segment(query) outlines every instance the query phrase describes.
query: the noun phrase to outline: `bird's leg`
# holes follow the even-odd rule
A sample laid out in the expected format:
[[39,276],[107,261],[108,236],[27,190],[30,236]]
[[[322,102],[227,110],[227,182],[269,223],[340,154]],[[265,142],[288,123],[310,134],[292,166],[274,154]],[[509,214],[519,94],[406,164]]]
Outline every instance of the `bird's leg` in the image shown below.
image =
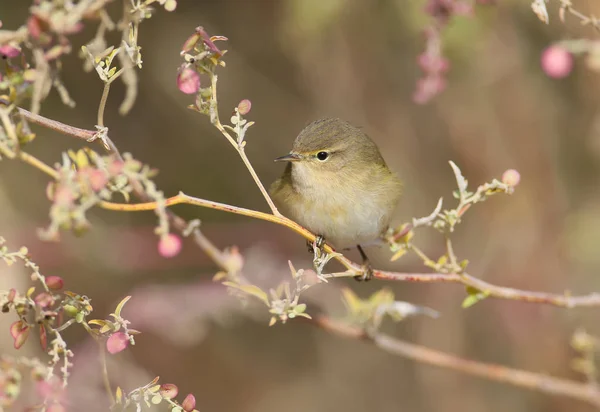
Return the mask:
[[361,255],[362,259],[362,261],[363,273],[354,277],[356,281],[368,281],[372,279],[373,277],[373,270],[369,260],[367,256],[364,251],[360,245],[357,245],[357,248]]
[[325,238],[321,235],[317,235],[314,242],[307,240],[307,247],[310,254],[314,253],[314,249],[315,247],[321,250],[325,242]]

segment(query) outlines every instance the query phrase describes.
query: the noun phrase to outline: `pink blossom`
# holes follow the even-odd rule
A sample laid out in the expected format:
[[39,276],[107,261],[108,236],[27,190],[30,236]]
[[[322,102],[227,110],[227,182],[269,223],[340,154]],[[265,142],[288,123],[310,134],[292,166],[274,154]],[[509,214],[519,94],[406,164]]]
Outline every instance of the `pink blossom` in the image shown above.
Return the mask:
[[249,113],[251,109],[251,101],[247,99],[241,100],[237,107],[239,112],[241,115],[245,115]]
[[114,354],[118,353],[126,349],[129,344],[129,339],[125,333],[121,332],[116,332],[111,335],[106,342],[106,346],[109,353]]
[[181,406],[185,412],[190,412],[194,410],[196,405],[196,401],[194,395],[192,394],[188,394],[182,403]]
[[162,384],[160,387],[159,393],[160,393],[162,397],[168,399],[172,399],[176,397],[178,393],[178,388],[176,385],[167,383],[168,384]]
[[173,257],[179,254],[182,248],[182,241],[179,236],[171,233],[161,237],[159,242],[158,247],[159,254],[164,257],[169,258]]
[[180,71],[177,77],[177,85],[180,90],[181,91],[186,94],[194,94],[198,92],[200,88],[200,77],[198,73],[192,69],[187,67]]
[[553,45],[544,50],[541,56],[541,65],[544,72],[550,77],[557,79],[567,77],[572,70],[573,64],[573,56],[567,50],[560,46]]
[[57,276],[48,276],[45,278],[45,282],[48,287],[49,288],[53,290],[61,290],[64,284],[64,280],[61,277]]
[[0,55],[2,55],[8,58],[18,57],[16,56],[20,55],[21,51],[19,48],[9,45],[3,45],[1,46],[0,47]]
[[502,178],[502,182],[507,185],[513,187],[518,185],[520,181],[520,174],[517,170],[513,169],[508,169],[503,173]]

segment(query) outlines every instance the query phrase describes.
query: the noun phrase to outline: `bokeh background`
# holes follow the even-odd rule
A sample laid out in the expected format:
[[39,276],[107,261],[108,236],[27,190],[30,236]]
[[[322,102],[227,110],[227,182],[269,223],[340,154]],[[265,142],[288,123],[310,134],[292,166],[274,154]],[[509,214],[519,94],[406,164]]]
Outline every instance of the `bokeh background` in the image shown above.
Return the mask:
[[[121,118],[117,110],[125,89],[116,82],[105,114],[112,138],[120,149],[161,170],[156,181],[168,196],[180,190],[199,197],[267,211],[266,204],[234,151],[205,118],[185,108],[192,100],[178,91],[175,80],[181,44],[200,24],[211,34],[228,36],[227,68],[220,71],[220,105],[223,119],[242,98],[252,100],[247,152],[259,175],[268,185],[283,169],[271,159],[288,152],[295,135],[310,121],[323,116],[339,116],[365,129],[380,147],[389,165],[405,181],[405,193],[396,213],[396,223],[429,214],[440,195],[450,202],[455,183],[447,160],[455,160],[473,186],[501,175],[508,167],[519,170],[523,180],[513,196],[498,196],[472,209],[454,236],[457,255],[470,260],[470,273],[495,284],[539,291],[585,293],[600,290],[598,239],[600,235],[600,124],[597,74],[589,71],[580,60],[567,80],[551,80],[544,75],[538,62],[541,51],[553,41],[596,34],[576,21],[558,22],[557,1],[550,1],[551,23],[544,26],[531,11],[529,1],[508,0],[476,8],[476,16],[456,18],[445,33],[445,51],[451,61],[448,89],[429,104],[419,107],[411,99],[419,73],[416,58],[425,45],[422,30],[430,22],[423,12],[424,1],[385,0],[180,0],[175,13],[160,12],[141,25],[142,65],[139,97],[130,115]],[[336,337],[298,321],[269,328],[266,314],[242,308],[210,280],[218,268],[197,248],[186,241],[182,254],[172,260],[158,257],[153,213],[125,214],[94,209],[89,216],[95,228],[81,239],[65,233],[60,243],[46,244],[36,238],[36,229],[48,223],[47,177],[22,163],[0,161],[0,233],[14,249],[25,243],[44,273],[64,276],[68,289],[92,296],[96,317],[105,317],[124,295],[134,295],[124,312],[142,332],[135,347],[110,359],[115,381],[129,390],[160,374],[162,381],[177,383],[182,394],[193,391],[200,411],[463,411],[591,411],[585,404],[487,381],[386,354],[369,345]],[[465,311],[459,307],[466,293],[461,286],[373,282],[362,284],[344,280],[315,288],[307,312],[343,313],[339,287],[347,285],[363,297],[386,285],[402,299],[441,311],[440,319],[416,318],[384,327],[387,332],[404,339],[469,358],[575,379],[582,377],[569,367],[575,353],[568,345],[577,327],[599,334],[598,309],[571,309],[488,299]],[[202,219],[202,229],[220,248],[237,244],[245,257],[247,275],[259,281],[275,284],[288,275],[287,258],[298,268],[311,266],[303,239],[282,227],[210,210],[183,206],[175,209],[185,217]],[[78,106],[66,109],[54,93],[45,103],[41,114],[80,127],[93,128],[102,86],[94,73],[85,73],[75,53],[65,61],[63,78]],[[66,334],[76,355],[74,377],[79,405],[91,411],[100,404],[96,349],[83,332],[71,327]],[[52,165],[64,150],[82,146],[72,139],[36,128],[39,134],[29,150]],[[5,29],[18,27],[26,18],[29,1],[1,1],[0,14]],[[424,271],[420,263],[409,256],[392,264],[384,248],[369,251],[376,267],[406,271]],[[420,231],[415,241],[433,256],[443,254],[443,241],[435,232]],[[0,286],[27,288],[27,272],[1,267]],[[7,327],[14,319],[1,318],[0,352],[14,353]],[[577,0],[575,6],[587,13],[600,14],[598,2]],[[74,38],[74,49],[89,40],[94,32],[92,26]],[[36,355],[39,346],[32,341],[24,350]]]

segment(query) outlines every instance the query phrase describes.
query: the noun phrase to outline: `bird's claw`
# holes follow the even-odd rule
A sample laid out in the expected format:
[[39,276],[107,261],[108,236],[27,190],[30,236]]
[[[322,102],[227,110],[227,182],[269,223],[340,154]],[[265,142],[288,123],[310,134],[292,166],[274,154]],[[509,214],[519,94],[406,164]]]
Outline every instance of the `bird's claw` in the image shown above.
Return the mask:
[[316,248],[320,250],[323,248],[325,241],[324,237],[321,235],[317,235],[314,241],[314,242],[307,240],[307,247],[310,254],[314,253],[314,249]]
[[361,273],[355,276],[354,279],[357,281],[368,281],[372,279],[374,275],[372,266],[371,265],[368,261],[364,263],[363,264]]

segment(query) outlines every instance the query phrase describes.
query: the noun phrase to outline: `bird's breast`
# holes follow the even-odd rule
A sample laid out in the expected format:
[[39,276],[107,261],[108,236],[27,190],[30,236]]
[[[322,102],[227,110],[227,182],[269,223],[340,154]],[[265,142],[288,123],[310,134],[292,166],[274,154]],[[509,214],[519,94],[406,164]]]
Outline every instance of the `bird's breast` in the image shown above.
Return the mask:
[[298,187],[295,183],[293,201],[288,202],[286,207],[289,217],[297,221],[314,233],[322,235],[337,248],[343,248],[366,243],[378,237],[387,226],[392,211],[379,192],[370,190],[361,182],[357,182],[337,176],[330,176],[324,180],[318,181],[304,178]]

